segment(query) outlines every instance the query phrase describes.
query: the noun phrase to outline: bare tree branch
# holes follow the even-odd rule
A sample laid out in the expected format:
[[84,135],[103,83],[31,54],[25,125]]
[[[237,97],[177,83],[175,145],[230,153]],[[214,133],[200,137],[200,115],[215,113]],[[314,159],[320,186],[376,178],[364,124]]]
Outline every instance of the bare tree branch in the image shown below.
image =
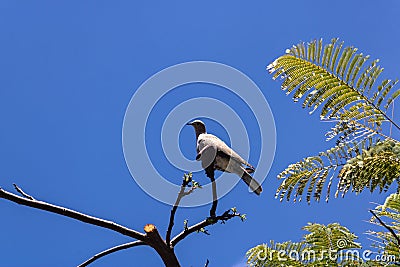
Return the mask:
[[171,241],[171,246],[173,247],[185,238],[192,233],[201,231],[203,229],[208,226],[215,224],[219,221],[224,222],[231,219],[235,217],[241,217],[242,219],[242,215],[232,210],[234,209],[232,209],[225,211],[222,215],[211,217],[210,217],[196,224],[185,229],[180,233],[175,236]]
[[105,256],[118,251],[134,247],[144,245],[148,245],[142,241],[137,241],[139,240],[135,241],[119,245],[103,251],[95,255],[78,266],[79,267],[83,267],[87,266],[97,260]]
[[124,235],[146,242],[146,235],[137,231],[131,229],[118,224],[114,222],[105,220],[78,212],[70,209],[40,201],[19,196],[4,190],[0,188],[0,198],[3,198],[19,204],[43,210],[62,215],[68,217],[90,224],[98,226],[112,230]]
[[170,214],[169,223],[166,235],[166,242],[169,247],[170,245],[171,235],[172,229],[174,225],[174,220],[177,209],[182,198],[183,197],[185,196],[185,189],[187,185],[188,185],[190,181],[189,176],[186,176],[186,174],[183,178],[182,184],[176,200],[172,209],[171,210]]
[[[144,234],[118,224],[114,222],[105,220],[62,207],[51,204],[26,197],[21,197],[0,188],[0,198],[3,198],[19,204],[47,211],[68,217],[90,224],[109,229],[122,234],[139,240],[155,249],[167,267],[178,267],[180,265],[174,253],[173,249],[170,248],[160,236],[155,226],[151,224],[146,225],[144,229],[147,234]],[[20,188],[19,192],[23,192]]]
[[[235,217],[239,217],[243,218],[235,209],[231,209],[218,216],[212,216],[192,226],[185,229],[168,242],[162,239],[155,225],[151,224],[147,224],[144,228],[145,234],[118,224],[114,222],[105,220],[70,209],[34,199],[33,197],[27,194],[20,188],[14,184],[15,189],[22,195],[22,197],[0,188],[0,198],[6,199],[12,202],[22,205],[54,213],[61,215],[104,228],[109,229],[124,235],[138,240],[113,247],[97,254],[84,262],[80,266],[86,266],[100,258],[115,252],[137,246],[143,245],[147,245],[154,248],[163,261],[166,267],[179,267],[180,264],[174,252],[174,246],[192,233],[201,231],[207,233],[203,228],[221,221],[222,223]],[[185,192],[185,188],[190,182],[195,183],[190,178],[183,182],[174,206],[171,212],[170,222],[167,233],[167,239],[170,239],[176,211],[182,197],[191,193],[198,186],[194,184],[190,190]],[[216,210],[216,198],[214,203],[211,210]],[[215,180],[212,182],[215,184]]]
[[400,238],[391,227],[387,225],[371,210],[369,210],[373,215],[379,222],[379,223],[389,231],[396,240],[399,246],[400,246]]

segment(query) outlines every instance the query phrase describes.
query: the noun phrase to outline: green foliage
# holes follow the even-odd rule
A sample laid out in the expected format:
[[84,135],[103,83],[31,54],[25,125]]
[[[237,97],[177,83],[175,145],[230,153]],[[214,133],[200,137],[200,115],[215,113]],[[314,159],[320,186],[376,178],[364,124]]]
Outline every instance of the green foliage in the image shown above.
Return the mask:
[[304,236],[304,239],[306,243],[311,245],[314,250],[320,251],[324,250],[339,251],[346,249],[355,248],[361,248],[360,244],[356,243],[357,236],[352,233],[345,227],[337,223],[333,223],[326,226],[322,224],[310,223],[306,226],[302,228],[310,233]]
[[281,200],[286,196],[287,201],[294,194],[294,199],[301,199],[305,189],[308,186],[306,197],[307,202],[310,202],[312,194],[317,201],[319,201],[326,182],[329,181],[326,187],[327,192],[326,201],[328,200],[333,178],[339,168],[338,176],[339,180],[336,193],[342,192],[342,196],[351,188],[353,192],[360,193],[367,187],[371,192],[378,188],[380,191],[387,190],[390,185],[400,177],[400,143],[396,141],[388,140],[382,142],[369,139],[365,139],[359,142],[342,143],[327,151],[321,153],[317,156],[306,158],[299,162],[290,165],[283,171],[277,177],[284,180],[277,190],[277,196]]
[[361,266],[362,261],[354,251],[362,247],[356,241],[357,237],[353,234],[345,227],[337,223],[333,223],[328,225],[315,224],[310,223],[302,229],[310,232],[303,236],[302,242],[294,242],[290,241],[279,243],[272,241],[268,244],[263,244],[250,249],[246,254],[248,266],[255,266],[259,267],[264,266]]
[[302,107],[311,109],[310,113],[320,110],[320,119],[336,123],[326,135],[328,140],[336,140],[336,145],[330,149],[315,156],[307,157],[300,161],[290,165],[277,177],[284,180],[277,190],[276,197],[281,200],[288,199],[301,200],[305,194],[308,204],[313,196],[318,202],[326,189],[326,202],[329,198],[333,179],[337,182],[336,196],[341,192],[343,197],[349,190],[359,193],[367,188],[371,191],[377,189],[381,191],[385,190],[400,177],[399,160],[399,142],[383,133],[383,129],[389,130],[400,128],[387,114],[395,100],[400,94],[400,90],[393,89],[399,80],[384,79],[377,87],[378,78],[383,70],[378,64],[379,60],[375,60],[368,64],[369,56],[357,52],[357,48],[351,47],[343,47],[344,43],[334,39],[328,44],[323,45],[322,40],[315,40],[307,44],[301,43],[287,50],[285,55],[278,58],[267,67],[274,79],[280,77],[282,81],[281,89],[292,95],[295,102],[302,101]]
[[[269,72],[273,74],[273,78],[281,77],[283,81],[281,88],[289,94],[293,92],[293,98],[296,102],[304,98],[302,106],[311,109],[311,113],[321,106],[321,119],[328,119],[353,120],[359,121],[364,119],[374,126],[380,125],[387,115],[383,112],[388,109],[390,105],[400,92],[392,90],[399,80],[385,80],[373,91],[373,86],[384,69],[377,65],[380,60],[374,60],[368,67],[364,66],[370,57],[357,52],[358,48],[350,47],[342,48],[344,43],[337,44],[338,39],[332,39],[331,43],[323,45],[322,40],[315,40],[307,44],[301,43],[287,50],[287,54],[280,57],[268,66]],[[351,105],[355,107],[349,113],[347,107]],[[383,110],[379,108],[385,103]]]
[[368,66],[369,57],[357,52],[357,47],[343,47],[343,42],[339,43],[337,39],[333,39],[329,44],[323,45],[322,40],[315,40],[307,44],[301,43],[287,50],[287,54],[278,58],[267,68],[274,78],[282,78],[282,90],[292,95],[295,102],[302,101],[302,108],[309,108],[311,114],[319,110],[321,120],[335,123],[330,131],[326,133],[327,141],[335,140],[335,146],[314,156],[307,157],[300,161],[290,165],[277,176],[283,181],[277,190],[276,195],[280,200],[287,199],[301,200],[305,194],[308,204],[312,197],[319,201],[325,189],[328,202],[333,180],[337,181],[336,197],[341,193],[343,197],[348,191],[359,193],[366,189],[370,191],[386,191],[395,182],[398,186],[397,193],[389,196],[383,204],[375,208],[371,222],[386,230],[367,232],[377,241],[372,245],[379,250],[373,255],[387,256],[385,261],[373,260],[363,261],[358,250],[362,246],[354,241],[358,238],[346,228],[337,223],[326,225],[308,223],[303,229],[310,233],[304,235],[302,241],[277,243],[273,241],[251,248],[246,254],[249,266],[399,266],[400,255],[400,142],[391,137],[392,129],[400,131],[400,126],[387,114],[394,109],[394,101],[400,94],[400,90],[393,89],[399,80],[384,79],[377,85],[379,76],[383,70],[375,59]]
[[373,146],[367,149],[363,149],[359,155],[348,160],[339,173],[340,181],[339,188],[345,192],[352,186],[353,190],[358,193],[362,191],[364,187],[368,187],[372,193],[377,187],[381,191],[388,188],[392,182],[400,177],[400,143],[390,140],[377,143]]

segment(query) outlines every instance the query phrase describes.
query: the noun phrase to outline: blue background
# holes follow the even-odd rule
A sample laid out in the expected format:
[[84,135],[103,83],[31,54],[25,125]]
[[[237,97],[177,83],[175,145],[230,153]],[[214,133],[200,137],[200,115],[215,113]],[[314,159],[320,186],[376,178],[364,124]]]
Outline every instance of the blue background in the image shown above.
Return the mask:
[[[281,203],[273,197],[279,183],[275,176],[290,163],[328,148],[323,136],[329,125],[319,122],[318,115],[310,116],[281,91],[279,82],[272,80],[265,70],[266,66],[293,44],[321,37],[326,41],[338,37],[374,58],[380,58],[385,71],[382,76],[392,78],[398,77],[400,29],[398,19],[400,3],[396,1],[254,1],[149,1],[142,3],[131,1],[23,1],[1,0],[0,8],[0,186],[11,191],[14,182],[34,197],[116,222],[141,231],[146,223],[154,223],[163,234],[167,226],[170,207],[149,197],[134,182],[125,164],[121,142],[122,124],[125,110],[136,89],[153,74],[171,65],[194,60],[206,60],[224,63],[240,70],[253,79],[262,90],[274,113],[277,135],[277,150],[272,169],[263,185],[264,191],[260,197],[250,194],[242,182],[220,202],[219,211],[235,206],[249,218],[243,223],[238,220],[208,228],[211,235],[193,234],[176,247],[176,253],[183,266],[203,266],[208,258],[211,266],[243,266],[245,252],[251,247],[272,239],[277,241],[298,240],[304,232],[300,229],[308,222],[330,223],[339,221],[357,234],[368,250],[366,230],[371,228],[368,210],[384,200],[386,194],[372,194],[365,192],[358,196],[350,194],[343,199],[333,199],[328,203]],[[73,266],[104,249],[131,240],[116,233],[46,212],[24,207],[1,200],[0,266]],[[92,266],[162,266],[161,260],[149,247],[139,247],[109,255]],[[193,224],[208,215],[208,207],[179,209],[174,232],[181,230],[186,217]],[[195,158],[193,129],[187,128],[181,132],[181,147],[186,157]],[[226,140],[227,133],[216,124],[209,124],[213,131]],[[182,173],[177,170],[169,174],[179,182]],[[210,86],[205,86],[204,95],[214,96]],[[154,129],[160,129],[159,121],[154,120]],[[200,175],[197,180],[206,184],[206,179]],[[216,98],[225,99],[219,93]],[[188,98],[183,92],[182,99]]]

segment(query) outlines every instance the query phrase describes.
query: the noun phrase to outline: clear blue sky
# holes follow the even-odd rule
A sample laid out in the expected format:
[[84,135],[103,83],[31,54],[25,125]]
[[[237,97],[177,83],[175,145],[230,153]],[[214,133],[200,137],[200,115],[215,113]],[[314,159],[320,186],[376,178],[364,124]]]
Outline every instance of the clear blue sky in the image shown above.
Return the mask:
[[[281,91],[279,82],[272,80],[265,70],[266,66],[293,44],[321,37],[328,40],[336,36],[374,58],[380,58],[385,77],[394,78],[399,75],[400,54],[398,48],[400,33],[398,18],[400,3],[396,1],[255,1],[248,3],[242,1],[149,1],[142,3],[131,1],[24,1],[2,0],[0,4],[0,166],[0,187],[11,190],[14,182],[38,199],[75,209],[140,230],[148,223],[153,223],[165,234],[170,207],[153,199],[142,191],[133,180],[125,163],[122,148],[122,124],[126,107],[135,91],[150,76],[171,65],[194,60],[217,61],[238,69],[247,75],[260,87],[272,110],[276,122],[277,148],[274,163],[263,185],[264,191],[260,197],[250,194],[242,182],[220,202],[219,211],[235,206],[249,218],[245,222],[235,221],[209,228],[210,236],[194,234],[175,247],[183,266],[203,266],[207,258],[212,266],[242,266],[245,252],[251,247],[272,239],[279,241],[298,240],[304,232],[300,228],[308,222],[330,223],[339,221],[360,236],[360,241],[366,241],[365,231],[370,228],[368,209],[375,206],[369,202],[382,202],[386,195],[364,193],[359,196],[349,195],[344,199],[332,199],[330,203],[281,203],[273,198],[279,183],[275,176],[290,163],[328,147],[323,135],[328,126],[319,122],[317,115],[310,116]],[[130,240],[116,233],[56,215],[21,206],[2,200],[0,204],[1,218],[0,266],[73,266],[105,248]],[[92,266],[162,266],[160,258],[149,248],[139,247],[105,257]],[[184,218],[194,223],[208,215],[208,207],[178,209],[175,231],[181,230]],[[193,129],[184,129],[181,133],[183,154],[195,158]],[[224,100],[223,91],[204,86],[204,95]],[[192,91],[189,86],[173,96],[175,101],[187,99]],[[160,169],[169,168],[168,161],[154,153]],[[179,183],[182,172],[177,169],[167,173]],[[153,120],[154,125],[148,125],[157,137],[161,121]],[[217,127],[211,131],[223,137],[227,134]],[[156,110],[163,114],[162,107],[172,109],[171,105],[162,105]],[[202,183],[208,183],[201,175],[197,179]]]

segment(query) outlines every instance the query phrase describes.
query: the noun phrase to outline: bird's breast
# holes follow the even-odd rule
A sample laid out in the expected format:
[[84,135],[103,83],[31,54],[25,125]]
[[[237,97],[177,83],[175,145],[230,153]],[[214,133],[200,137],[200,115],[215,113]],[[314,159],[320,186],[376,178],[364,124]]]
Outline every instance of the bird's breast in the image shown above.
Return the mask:
[[197,141],[197,148],[198,152],[202,150],[202,149],[208,145],[211,145],[210,141],[206,138],[204,138],[204,134],[200,134],[202,135],[199,135],[199,137]]

